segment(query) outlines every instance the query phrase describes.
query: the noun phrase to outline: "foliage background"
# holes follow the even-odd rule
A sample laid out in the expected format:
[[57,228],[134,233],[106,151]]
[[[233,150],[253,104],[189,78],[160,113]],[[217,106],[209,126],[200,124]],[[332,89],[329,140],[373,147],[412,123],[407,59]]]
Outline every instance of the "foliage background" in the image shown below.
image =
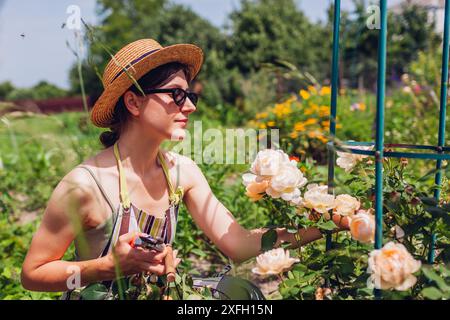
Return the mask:
[[[300,11],[293,0],[242,0],[240,8],[230,15],[229,24],[223,29],[217,28],[188,8],[163,0],[97,0],[101,23],[93,28],[97,39],[93,43],[86,37],[84,44],[88,51],[88,58],[81,61],[84,84],[89,96],[95,100],[103,88],[98,76],[110,57],[101,45],[106,45],[113,53],[131,41],[144,37],[152,37],[164,46],[176,43],[195,43],[205,51],[206,62],[197,81],[202,87],[201,102],[193,120],[203,120],[203,125],[221,129],[237,127],[280,128],[285,149],[300,157],[312,172],[314,180],[325,182],[326,166],[327,114],[319,112],[329,108],[329,85],[331,54],[332,6],[328,11],[328,21],[314,23],[309,20],[307,12]],[[76,165],[99,150],[98,134],[102,131],[86,124],[86,113],[66,113],[55,115],[2,114],[0,101],[0,278],[0,299],[30,299],[57,298],[57,294],[27,292],[20,285],[20,268],[30,242],[53,189],[62,177]],[[438,101],[441,59],[439,54],[441,35],[435,33],[433,23],[428,22],[427,13],[419,7],[405,7],[403,14],[389,14],[388,93],[386,104],[386,142],[437,144]],[[338,114],[338,140],[371,141],[374,137],[377,30],[368,30],[365,25],[366,15],[362,1],[355,0],[355,12],[344,12],[342,18],[340,92]],[[323,256],[324,241],[319,241],[305,248],[303,258],[309,263],[299,265],[270,297],[279,298],[312,299],[317,286],[321,284],[327,259],[336,259],[336,265],[343,273],[343,279],[351,283],[364,275],[365,258],[359,254],[369,249],[349,241],[348,235],[340,235],[335,255]],[[247,170],[247,166],[201,165],[215,194],[246,228],[263,227],[272,222],[266,209],[251,202],[245,197],[240,175]],[[184,259],[182,269],[207,275],[221,270],[228,261],[195,225],[184,208],[180,216],[176,243]],[[81,94],[80,79],[76,64],[70,73],[71,89],[66,91],[44,81],[32,88],[16,88],[9,82],[0,84],[0,100],[47,99]],[[362,185],[346,185],[348,175],[338,170],[337,179],[343,191],[363,195]],[[234,273],[253,280],[264,286],[276,280],[260,281],[248,273],[253,260],[232,269]],[[409,165],[416,178],[433,169],[435,164],[412,160]],[[370,298],[372,294],[363,287],[350,288],[337,298]],[[427,297],[445,297],[447,289],[439,279],[440,286],[427,290],[431,292]],[[448,271],[440,269],[438,278],[448,282]],[[72,249],[67,252],[65,259],[74,258]],[[404,73],[410,74],[408,79],[400,79]],[[449,261],[443,255],[441,264]],[[395,294],[390,298],[406,298]],[[430,270],[428,276],[437,280]],[[429,179],[423,186],[430,188]]]

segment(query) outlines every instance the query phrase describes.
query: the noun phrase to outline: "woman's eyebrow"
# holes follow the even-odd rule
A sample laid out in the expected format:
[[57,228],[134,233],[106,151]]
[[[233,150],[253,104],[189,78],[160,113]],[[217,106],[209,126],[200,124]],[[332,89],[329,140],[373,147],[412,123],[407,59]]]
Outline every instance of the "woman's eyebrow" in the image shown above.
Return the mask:
[[189,89],[189,86],[185,88],[181,85],[179,84],[175,84],[171,85],[167,85],[167,88],[180,88],[185,90]]

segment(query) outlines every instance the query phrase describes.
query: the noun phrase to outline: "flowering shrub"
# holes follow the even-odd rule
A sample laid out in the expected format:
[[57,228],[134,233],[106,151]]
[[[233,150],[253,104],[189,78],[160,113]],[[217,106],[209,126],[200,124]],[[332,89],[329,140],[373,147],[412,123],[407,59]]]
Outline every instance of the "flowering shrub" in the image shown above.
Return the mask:
[[[266,251],[256,259],[257,265],[252,271],[261,276],[278,275],[282,280],[278,288],[282,298],[305,299],[356,299],[373,298],[373,288],[382,289],[384,298],[429,298],[436,296],[444,297],[445,293],[436,291],[420,270],[427,260],[428,249],[432,233],[438,233],[436,261],[448,262],[449,252],[449,231],[446,225],[450,219],[450,206],[445,198],[439,203],[422,190],[427,188],[408,169],[408,162],[403,159],[384,159],[384,186],[383,239],[388,242],[379,250],[372,249],[375,236],[374,197],[374,168],[370,158],[342,152],[338,153],[337,165],[343,169],[342,176],[347,177],[343,184],[352,193],[330,194],[327,186],[309,182],[316,173],[313,167],[306,171],[303,163],[292,160],[282,150],[263,150],[258,153],[249,173],[242,175],[250,199],[269,209],[270,219],[273,225],[286,226],[289,232],[296,233],[298,241],[302,240],[297,233],[298,228],[315,227],[326,233],[337,228],[331,218],[332,214],[348,218],[350,231],[335,234],[331,250],[325,251],[322,242],[311,243],[303,248],[290,251],[293,258],[289,259],[289,252],[282,248],[271,250],[276,241],[276,232],[271,228],[262,236],[262,249]],[[446,289],[440,276],[433,275],[442,288]],[[284,174],[287,167],[291,171],[289,175]],[[286,185],[277,186],[284,180]]]

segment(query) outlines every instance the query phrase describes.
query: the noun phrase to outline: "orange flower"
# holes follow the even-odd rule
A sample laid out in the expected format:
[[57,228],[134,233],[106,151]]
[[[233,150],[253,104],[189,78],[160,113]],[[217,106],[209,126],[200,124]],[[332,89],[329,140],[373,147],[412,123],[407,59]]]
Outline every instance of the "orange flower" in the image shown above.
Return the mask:
[[294,130],[300,132],[302,132],[306,130],[305,124],[302,122],[297,122],[294,126]]
[[321,96],[328,95],[332,94],[331,93],[331,88],[329,86],[325,86],[321,88],[320,93]]
[[319,111],[319,116],[321,117],[325,117],[330,115],[330,108],[327,106],[320,106]]
[[295,132],[291,132],[289,135],[290,138],[294,139],[298,138],[298,133],[294,131]]
[[315,118],[311,118],[307,119],[304,123],[305,126],[310,125],[316,124],[319,121]]
[[311,96],[309,92],[305,90],[300,90],[300,92],[299,93],[303,100],[308,100],[310,97]]
[[313,86],[308,86],[307,88],[310,93],[314,95],[317,94],[317,89]]

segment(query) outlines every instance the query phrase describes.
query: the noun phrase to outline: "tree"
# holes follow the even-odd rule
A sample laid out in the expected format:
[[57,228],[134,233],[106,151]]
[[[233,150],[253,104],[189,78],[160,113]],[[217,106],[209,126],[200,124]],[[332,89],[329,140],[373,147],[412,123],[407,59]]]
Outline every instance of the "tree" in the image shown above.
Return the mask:
[[33,87],[28,89],[17,88],[11,91],[7,94],[5,98],[10,101],[27,99],[38,100],[43,100],[53,98],[65,97],[67,95],[67,91],[45,81],[42,81]]
[[[171,45],[177,43],[192,43],[202,48],[205,54],[205,61],[199,79],[210,85],[209,79],[218,79],[225,68],[223,53],[224,37],[220,30],[185,6],[171,4],[164,0],[98,0],[98,11],[102,20],[98,27],[93,28],[95,37],[94,42],[89,44],[89,61],[83,62],[83,75],[87,92],[92,95],[98,96],[102,89],[100,80],[94,69],[93,64],[101,73],[110,59],[110,54],[105,50],[104,45],[113,54],[125,45],[138,39],[145,38],[153,38],[163,46]],[[75,65],[70,74],[72,92],[79,92],[80,88],[78,74]]]
[[[425,8],[413,5],[404,4],[400,14],[388,13],[387,58],[387,81],[397,80],[413,60],[417,59],[419,51],[433,49],[439,44],[440,39],[434,30],[434,24],[428,21],[428,14]],[[354,87],[375,89],[377,77],[378,59],[378,29],[370,29],[365,25],[368,17],[364,0],[354,0],[355,10],[351,15],[345,14],[342,19],[341,30],[342,39],[341,48],[343,48],[341,69],[350,86]]]
[[0,100],[5,100],[8,94],[14,90],[15,89],[11,82],[10,81],[6,81],[2,83],[0,83]]
[[[231,13],[230,17],[231,21],[230,29],[231,37],[227,53],[229,56],[228,67],[237,67],[242,74],[247,74],[253,70],[259,69],[264,62],[273,62],[277,60],[286,60],[318,76],[323,74],[319,67],[319,61],[323,56],[321,52],[324,46],[323,27],[318,24],[312,24],[302,11],[298,8],[293,0],[242,0],[241,8]],[[327,37],[325,43],[330,42]]]

